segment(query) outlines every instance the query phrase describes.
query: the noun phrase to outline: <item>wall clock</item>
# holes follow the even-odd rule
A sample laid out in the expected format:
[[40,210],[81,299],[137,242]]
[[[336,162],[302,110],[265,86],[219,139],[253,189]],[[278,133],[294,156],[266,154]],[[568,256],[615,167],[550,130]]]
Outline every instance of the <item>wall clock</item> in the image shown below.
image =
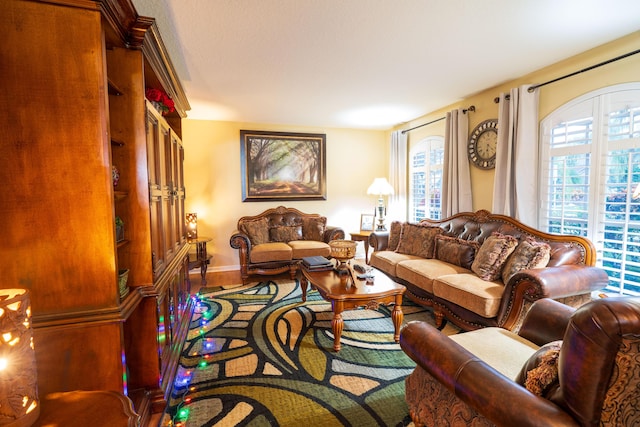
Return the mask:
[[497,131],[498,119],[490,119],[482,122],[473,130],[469,139],[468,146],[468,156],[470,161],[479,168],[484,169],[491,169],[495,168],[497,141]]

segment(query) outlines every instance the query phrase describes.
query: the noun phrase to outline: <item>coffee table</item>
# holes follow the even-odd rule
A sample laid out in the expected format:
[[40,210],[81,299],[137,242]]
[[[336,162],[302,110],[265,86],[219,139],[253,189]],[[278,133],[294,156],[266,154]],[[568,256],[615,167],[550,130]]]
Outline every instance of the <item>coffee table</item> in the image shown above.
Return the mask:
[[402,303],[402,298],[406,288],[402,285],[395,282],[383,273],[375,269],[371,270],[374,277],[370,283],[347,275],[340,275],[333,270],[325,271],[310,271],[301,266],[299,269],[300,273],[300,282],[302,293],[302,302],[306,301],[307,290],[309,286],[317,290],[324,300],[330,302],[332,306],[333,316],[331,323],[334,340],[333,349],[337,352],[341,349],[340,338],[343,330],[344,322],[341,313],[346,310],[362,307],[369,309],[378,309],[380,304],[388,305],[395,304],[391,315],[395,330],[394,335],[394,340],[399,343],[400,328],[403,320]]

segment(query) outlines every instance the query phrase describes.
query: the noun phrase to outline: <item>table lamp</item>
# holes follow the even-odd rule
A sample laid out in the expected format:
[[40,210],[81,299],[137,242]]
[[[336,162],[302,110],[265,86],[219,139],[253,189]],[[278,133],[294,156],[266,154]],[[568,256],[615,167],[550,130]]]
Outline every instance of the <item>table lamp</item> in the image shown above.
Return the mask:
[[187,238],[190,239],[197,239],[197,214],[195,213],[187,213],[186,216]]
[[377,210],[378,223],[376,231],[385,231],[386,229],[384,222],[386,213],[386,208],[384,204],[384,196],[387,196],[393,194],[393,188],[387,180],[386,178],[375,178],[373,182],[367,190],[367,194],[372,195],[378,195],[378,204],[376,208]]
[[29,291],[24,289],[0,289],[0,409],[0,426],[23,427],[31,426],[38,419],[40,408],[37,393],[37,372],[31,325],[31,311],[29,295]]

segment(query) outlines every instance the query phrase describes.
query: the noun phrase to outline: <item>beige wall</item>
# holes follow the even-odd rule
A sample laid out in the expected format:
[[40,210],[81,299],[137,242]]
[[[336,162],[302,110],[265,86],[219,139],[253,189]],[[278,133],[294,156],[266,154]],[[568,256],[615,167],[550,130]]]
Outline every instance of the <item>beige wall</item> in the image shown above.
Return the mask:
[[[318,213],[327,217],[329,225],[341,226],[346,232],[359,231],[360,213],[373,213],[376,200],[374,196],[367,196],[366,190],[376,176],[386,176],[388,167],[388,147],[385,132],[347,129],[339,129],[292,126],[277,126],[264,124],[186,120],[183,126],[183,136],[185,151],[185,183],[187,188],[186,211],[198,213],[198,234],[213,238],[207,249],[214,254],[211,271],[238,268],[237,250],[231,249],[229,239],[241,216],[258,214],[269,208],[281,205],[292,207],[308,213]],[[316,133],[326,133],[326,173],[327,201],[298,201],[242,202],[240,146],[240,129]]]
[[[276,126],[263,124],[185,120],[183,124],[183,137],[185,148],[185,179],[187,190],[187,212],[198,212],[199,234],[213,237],[208,249],[214,254],[212,270],[222,270],[238,268],[237,252],[229,247],[229,238],[240,216],[258,214],[268,208],[283,205],[294,207],[302,211],[319,213],[327,216],[329,224],[343,227],[347,233],[359,229],[360,213],[372,213],[376,197],[366,196],[366,189],[376,176],[388,176],[388,143],[390,132],[291,126]],[[288,202],[241,202],[240,148],[239,129],[320,133],[327,134],[327,201]],[[475,105],[476,111],[470,113],[470,132],[480,121],[497,117],[499,107],[493,100],[502,92],[508,92],[511,88],[525,84],[538,84],[585,68],[638,49],[640,45],[640,31],[618,40],[479,93],[393,129],[406,129],[442,117],[450,110]],[[640,81],[640,54],[616,62],[540,88],[540,120],[565,103],[585,93],[617,83]],[[471,166],[474,210],[483,209],[491,210],[494,172],[481,170]],[[411,146],[430,135],[444,136],[444,120],[409,132],[409,142]],[[468,78],[473,79],[472,68]]]

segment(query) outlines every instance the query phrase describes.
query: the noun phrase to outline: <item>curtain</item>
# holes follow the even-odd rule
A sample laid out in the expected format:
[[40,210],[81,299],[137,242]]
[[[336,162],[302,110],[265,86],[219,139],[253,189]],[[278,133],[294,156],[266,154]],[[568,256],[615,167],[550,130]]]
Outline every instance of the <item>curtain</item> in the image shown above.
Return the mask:
[[442,217],[446,218],[456,213],[469,211],[473,210],[469,163],[466,150],[468,133],[468,117],[461,108],[447,113],[444,147],[444,157],[442,191]]
[[518,88],[511,89],[508,100],[505,93],[500,95],[500,101],[498,117],[498,135],[493,195],[493,213],[510,216],[534,228],[538,228],[538,161],[539,157],[538,144],[538,91],[528,92],[529,84]]
[[402,221],[407,221],[407,210],[408,148],[407,135],[398,130],[391,133],[390,150],[390,165],[389,169],[390,173],[389,181],[394,190],[394,194],[389,196],[389,200],[387,212],[388,214],[387,218],[391,221],[397,220]]

